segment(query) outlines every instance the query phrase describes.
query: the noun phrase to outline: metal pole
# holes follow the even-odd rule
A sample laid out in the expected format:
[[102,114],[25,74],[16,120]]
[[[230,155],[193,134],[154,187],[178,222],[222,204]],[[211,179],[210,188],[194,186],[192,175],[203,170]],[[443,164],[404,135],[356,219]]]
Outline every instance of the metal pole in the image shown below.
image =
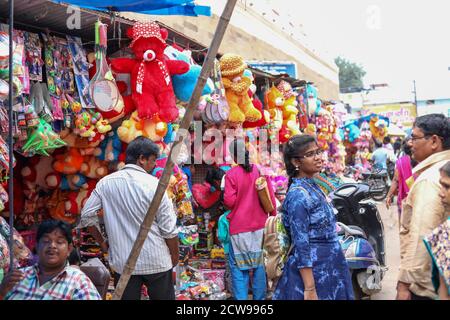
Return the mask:
[[[113,295],[113,300],[120,300],[131,276],[144,243],[147,237],[163,196],[167,188],[168,184],[174,165],[172,158],[172,154],[179,144],[183,142],[183,135],[178,135],[172,147],[164,170],[161,178],[159,181],[154,197],[142,224],[125,266]],[[198,103],[209,73],[228,25],[237,0],[228,0],[218,24],[199,77],[185,114],[181,122],[179,130],[182,132],[188,129],[192,120],[194,111]]]
[[418,116],[418,108],[417,95],[416,84],[416,80],[413,80],[414,88],[414,99],[415,103],[416,117]]
[[9,153],[9,178],[8,182],[9,204],[9,215],[10,237],[9,241],[10,255],[10,270],[12,270],[14,266],[14,256],[13,251],[14,240],[13,236],[14,216],[14,207],[13,170],[14,159],[13,150],[13,118],[13,36],[14,14],[14,0],[9,0],[9,92],[8,103],[9,107],[8,111],[9,123],[8,137]]

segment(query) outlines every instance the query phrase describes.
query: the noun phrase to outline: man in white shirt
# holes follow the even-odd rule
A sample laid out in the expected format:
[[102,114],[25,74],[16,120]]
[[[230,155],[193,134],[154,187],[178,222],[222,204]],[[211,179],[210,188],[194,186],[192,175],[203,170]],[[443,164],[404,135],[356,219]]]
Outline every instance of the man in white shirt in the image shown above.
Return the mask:
[[[124,268],[142,223],[155,194],[158,183],[157,179],[149,174],[153,170],[160,148],[149,139],[144,137],[138,137],[129,144],[126,151],[126,164],[124,168],[101,179],[82,210],[79,228],[90,227],[98,225],[98,210],[103,209],[104,214],[103,218],[108,239],[109,266],[116,272],[114,276],[116,286]],[[172,269],[178,262],[178,230],[176,224],[176,216],[172,203],[166,193],[162,200],[151,229],[145,242],[131,277],[122,297],[123,300],[140,300],[142,284],[147,285],[150,300],[171,300],[175,299],[174,289],[172,277]]]

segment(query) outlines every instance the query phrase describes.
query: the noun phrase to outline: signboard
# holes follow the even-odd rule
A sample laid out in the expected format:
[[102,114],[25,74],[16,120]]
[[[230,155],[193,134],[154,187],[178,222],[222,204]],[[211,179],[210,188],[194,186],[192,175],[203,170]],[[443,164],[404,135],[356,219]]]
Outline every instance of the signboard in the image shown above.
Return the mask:
[[291,77],[297,79],[297,64],[294,62],[266,61],[247,61],[247,64],[252,67],[274,75],[287,74]]
[[389,118],[391,122],[404,129],[412,128],[414,121],[417,116],[415,104],[411,103],[406,103],[404,104],[391,104],[372,106],[363,106],[363,110],[367,110],[368,112],[382,115]]

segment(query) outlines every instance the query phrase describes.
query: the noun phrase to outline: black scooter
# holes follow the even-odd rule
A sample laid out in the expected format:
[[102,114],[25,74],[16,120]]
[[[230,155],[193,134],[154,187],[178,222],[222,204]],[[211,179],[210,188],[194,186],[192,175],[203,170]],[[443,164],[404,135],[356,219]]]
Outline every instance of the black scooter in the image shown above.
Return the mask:
[[385,258],[384,227],[379,213],[375,203],[369,198],[373,197],[371,185],[363,183],[352,183],[342,185],[329,195],[332,200],[334,206],[337,210],[338,232],[343,250],[352,275],[353,288],[355,295],[355,299],[360,299],[369,298],[373,294],[381,291],[381,281],[384,275],[387,270]]

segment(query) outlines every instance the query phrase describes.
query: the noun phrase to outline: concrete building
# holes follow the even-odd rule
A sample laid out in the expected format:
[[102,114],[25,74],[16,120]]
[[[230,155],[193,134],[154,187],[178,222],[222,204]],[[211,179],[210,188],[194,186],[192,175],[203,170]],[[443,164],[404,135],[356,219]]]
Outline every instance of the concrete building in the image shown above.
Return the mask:
[[419,100],[417,104],[418,104],[418,106],[417,111],[419,116],[420,116],[433,113],[440,113],[450,117],[450,98],[439,98],[441,99],[423,100]]
[[[252,1],[259,4],[258,8],[252,8],[247,1],[240,0],[237,4],[219,51],[220,53],[233,52],[241,55],[248,61],[272,61],[295,62],[297,66],[297,78],[312,82],[317,86],[320,98],[326,100],[337,100],[339,96],[339,88],[338,69],[334,62],[320,56],[304,45],[295,37],[293,32],[280,22],[267,19],[265,12],[273,14],[277,2],[267,2],[265,7],[258,1]],[[208,1],[213,13],[212,17],[153,16],[129,13],[120,14],[125,18],[139,21],[153,19],[185,35],[206,47],[210,44],[221,13],[225,5],[225,0]],[[278,20],[283,21],[282,17]]]

